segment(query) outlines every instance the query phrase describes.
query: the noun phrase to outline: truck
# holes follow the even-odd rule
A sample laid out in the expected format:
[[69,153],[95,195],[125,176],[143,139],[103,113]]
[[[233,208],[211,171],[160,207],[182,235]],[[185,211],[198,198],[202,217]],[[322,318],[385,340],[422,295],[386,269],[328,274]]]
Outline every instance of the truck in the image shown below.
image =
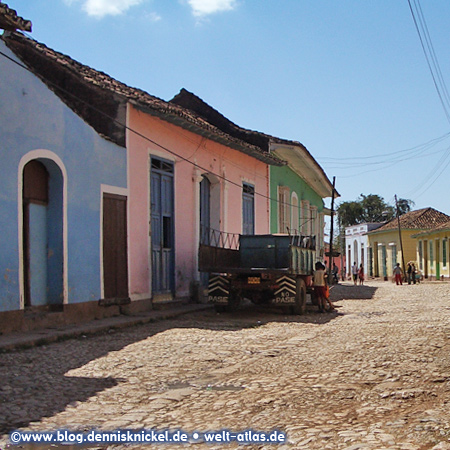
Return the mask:
[[230,311],[236,311],[244,298],[248,299],[253,303],[258,305],[267,304],[283,308],[284,313],[297,314],[304,314],[306,309],[306,302],[307,292],[312,289],[312,278],[316,244],[314,236],[294,235],[276,235],[272,234],[258,235],[240,235],[231,239],[220,233],[215,237],[208,233],[207,238],[200,244],[199,253],[199,270],[209,275],[207,295],[208,302],[213,303],[217,312]]

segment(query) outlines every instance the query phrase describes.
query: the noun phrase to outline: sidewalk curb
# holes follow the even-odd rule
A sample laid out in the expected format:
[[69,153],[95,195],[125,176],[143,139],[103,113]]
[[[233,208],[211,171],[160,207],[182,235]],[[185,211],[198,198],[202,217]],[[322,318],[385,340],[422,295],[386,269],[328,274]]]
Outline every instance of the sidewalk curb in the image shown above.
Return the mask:
[[49,328],[27,332],[16,332],[0,336],[0,353],[11,352],[48,344],[70,339],[75,339],[84,336],[91,336],[104,333],[110,330],[119,330],[133,326],[171,319],[186,314],[211,309],[212,305],[202,304],[190,304],[188,305],[176,306],[170,309],[164,310],[153,310],[138,316],[118,316],[92,321],[85,323],[75,324],[53,329]]

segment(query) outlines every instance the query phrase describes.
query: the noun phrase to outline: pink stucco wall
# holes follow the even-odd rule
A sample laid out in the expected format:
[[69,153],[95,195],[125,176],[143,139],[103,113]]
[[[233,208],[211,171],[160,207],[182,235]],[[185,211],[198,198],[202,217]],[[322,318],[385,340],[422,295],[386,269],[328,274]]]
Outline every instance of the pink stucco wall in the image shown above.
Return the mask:
[[[207,172],[227,177],[228,183],[218,178],[220,194],[220,230],[234,233],[242,233],[242,183],[247,182],[254,185],[256,193],[264,195],[255,195],[255,233],[260,234],[269,233],[268,174],[268,168],[266,164],[235,150],[209,140],[137,110],[129,105],[128,118],[129,128],[146,136],[150,141],[129,130],[127,136],[128,162],[129,210],[129,282],[131,299],[143,298],[151,295],[151,261],[149,227],[150,215],[149,211],[150,157],[157,156],[173,161],[175,165],[175,271],[176,296],[185,296],[189,294],[190,286],[196,275],[196,257],[198,250],[195,238],[198,221],[198,204],[196,187],[199,177]],[[203,169],[197,168],[189,162],[194,162]],[[175,155],[164,149],[170,149]]]

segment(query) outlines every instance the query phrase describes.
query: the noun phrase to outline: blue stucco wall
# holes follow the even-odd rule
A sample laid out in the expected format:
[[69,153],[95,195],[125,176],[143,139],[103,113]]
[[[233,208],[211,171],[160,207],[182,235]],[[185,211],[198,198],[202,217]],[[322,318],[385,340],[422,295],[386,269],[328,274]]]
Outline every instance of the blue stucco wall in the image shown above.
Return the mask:
[[[0,283],[0,312],[20,309],[19,262],[19,186],[19,165],[22,157],[35,150],[50,151],[59,157],[67,173],[65,181],[67,185],[67,215],[68,303],[96,300],[101,296],[100,247],[101,217],[101,184],[126,188],[127,179],[126,150],[101,137],[69,108],[35,76],[0,55]],[[58,249],[62,238],[62,227],[57,227],[49,233],[49,250],[53,245],[55,251],[50,251],[48,265],[52,274],[58,274],[56,268],[62,266],[61,253]],[[48,287],[51,298],[60,295],[61,280],[58,275],[53,280],[49,280]],[[0,51],[17,60],[11,51],[0,41]],[[46,166],[49,172],[58,168],[48,160]],[[57,176],[50,174],[51,182],[58,184]],[[56,203],[48,207],[53,216],[52,208],[62,208]]]

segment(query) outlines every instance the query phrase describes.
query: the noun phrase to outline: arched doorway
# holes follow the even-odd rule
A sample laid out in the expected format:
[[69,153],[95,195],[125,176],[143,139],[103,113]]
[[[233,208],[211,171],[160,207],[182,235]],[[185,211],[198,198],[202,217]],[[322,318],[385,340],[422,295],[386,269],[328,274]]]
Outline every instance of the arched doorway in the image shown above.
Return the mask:
[[64,268],[63,217],[63,177],[60,169],[54,161],[43,158],[30,160],[24,165],[22,175],[22,217],[23,279],[24,307],[38,306],[62,305],[64,301]]

